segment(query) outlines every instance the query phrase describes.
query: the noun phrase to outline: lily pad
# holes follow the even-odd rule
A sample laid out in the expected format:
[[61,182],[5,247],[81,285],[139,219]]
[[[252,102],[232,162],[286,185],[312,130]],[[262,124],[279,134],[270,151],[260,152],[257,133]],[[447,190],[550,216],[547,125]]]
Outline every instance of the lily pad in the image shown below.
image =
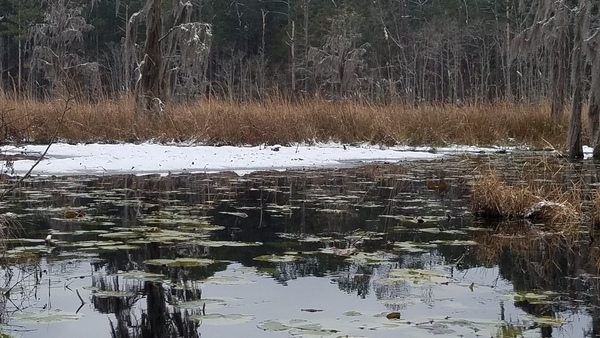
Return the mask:
[[395,255],[383,252],[376,252],[372,253],[366,252],[360,252],[356,254],[349,257],[345,259],[345,261],[357,264],[365,264],[369,265],[376,264],[388,263],[397,258],[397,256]]
[[231,285],[248,284],[252,282],[242,277],[236,276],[212,276],[203,281],[205,283],[223,285]]
[[255,316],[251,315],[237,314],[222,314],[214,313],[212,314],[202,315],[198,315],[190,316],[189,319],[195,321],[201,322],[203,326],[204,325],[229,325],[246,323],[255,319]]
[[529,315],[526,316],[539,325],[544,326],[554,326],[556,327],[561,326],[566,323],[566,320],[563,318],[547,316],[543,316],[537,317]]
[[130,292],[118,291],[102,290],[104,291],[97,291],[93,293],[93,296],[99,298],[124,298],[131,297],[135,296],[135,293]]
[[333,329],[324,329],[322,325],[318,323],[300,319],[294,319],[287,321],[267,320],[262,322],[257,325],[258,328],[264,331],[278,332],[279,331],[288,331],[291,336],[314,336],[318,337],[329,336],[339,336],[340,331]]
[[162,281],[167,279],[167,277],[161,274],[149,273],[144,271],[136,270],[132,270],[127,272],[119,273],[118,275],[125,279],[137,280],[142,281]]
[[241,247],[256,246],[260,246],[264,243],[258,242],[247,242],[225,241],[220,241],[200,240],[202,241],[197,241],[193,242],[193,244],[206,247]]
[[212,304],[216,305],[225,306],[230,302],[226,299],[208,298],[207,299],[203,299],[199,300],[183,302],[176,305],[177,308],[184,309],[200,309],[204,308],[206,304]]
[[20,321],[34,323],[56,323],[73,320],[76,320],[82,317],[82,315],[66,312],[59,310],[48,310],[50,311],[32,312],[19,312],[12,315],[12,319],[13,318]]
[[193,267],[206,266],[214,263],[214,261],[210,259],[192,258],[179,258],[175,259],[156,259],[148,260],[144,261],[144,264],[149,265],[159,266],[180,267]]
[[254,260],[268,262],[279,263],[283,263],[296,261],[301,259],[302,258],[298,256],[286,255],[281,256],[279,255],[263,255],[261,256],[255,257]]
[[555,295],[554,293],[550,292],[518,292],[513,294],[514,301],[518,302],[521,301],[526,301],[531,304],[551,304],[554,302],[549,298]]

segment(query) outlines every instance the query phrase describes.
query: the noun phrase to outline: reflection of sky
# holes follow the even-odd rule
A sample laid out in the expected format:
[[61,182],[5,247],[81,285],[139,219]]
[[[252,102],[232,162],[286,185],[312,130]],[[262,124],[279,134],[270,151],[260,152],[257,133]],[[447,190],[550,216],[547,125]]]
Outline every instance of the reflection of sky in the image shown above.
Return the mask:
[[[288,332],[265,332],[256,327],[261,322],[267,320],[278,320],[285,324],[290,320],[302,319],[321,324],[324,329],[338,330],[335,336],[343,334],[373,337],[426,337],[431,335],[425,328],[432,328],[428,321],[444,323],[444,318],[449,316],[451,320],[465,319],[478,324],[484,330],[478,333],[482,336],[495,336],[497,332],[493,323],[499,321],[502,303],[506,322],[515,325],[524,324],[527,319],[522,311],[514,306],[511,296],[513,286],[505,280],[498,277],[498,268],[474,268],[462,271],[454,271],[448,285],[406,284],[386,293],[386,297],[393,296],[410,299],[401,310],[402,320],[411,321],[411,325],[382,329],[383,325],[390,322],[385,318],[376,318],[375,315],[390,311],[372,289],[364,299],[356,294],[342,291],[336,283],[336,278],[348,272],[337,272],[327,277],[303,277],[286,281],[288,285],[283,285],[269,276],[257,274],[254,269],[244,268],[235,263],[215,276],[234,276],[243,277],[243,282],[236,281],[229,284],[204,283],[202,297],[227,299],[227,304],[206,304],[206,314],[240,314],[256,316],[250,322],[232,325],[212,325],[209,319],[200,326],[201,337],[288,337]],[[25,311],[41,311],[45,303],[51,305],[46,311],[60,310],[73,313],[81,304],[74,290],[78,290],[87,302],[80,310],[81,318],[75,321],[47,324],[12,323],[34,331],[18,333],[24,337],[84,337],[89,338],[110,336],[109,318],[114,321],[114,315],[103,315],[94,310],[90,302],[91,291],[83,289],[90,287],[92,271],[87,263],[70,261],[41,266],[50,272],[45,274],[35,296],[31,295],[25,305],[29,306]],[[554,336],[577,337],[590,326],[590,319],[584,315],[562,314],[569,322],[559,329],[554,329]],[[384,278],[389,271],[385,265],[374,270],[369,288],[376,288],[379,279]],[[447,326],[467,337],[475,337],[470,324]],[[426,267],[450,275],[450,269],[436,265]],[[437,262],[437,257],[426,254],[421,257],[430,263]],[[361,312],[361,316],[344,316],[347,311]],[[139,307],[146,303],[143,299],[138,302],[136,313],[139,319]],[[531,336],[539,336],[539,330],[532,330]],[[320,312],[308,312],[301,309],[316,309]],[[475,283],[473,291],[468,288],[471,283]],[[416,328],[416,323],[421,323],[421,329]],[[48,289],[49,280],[52,287]]]

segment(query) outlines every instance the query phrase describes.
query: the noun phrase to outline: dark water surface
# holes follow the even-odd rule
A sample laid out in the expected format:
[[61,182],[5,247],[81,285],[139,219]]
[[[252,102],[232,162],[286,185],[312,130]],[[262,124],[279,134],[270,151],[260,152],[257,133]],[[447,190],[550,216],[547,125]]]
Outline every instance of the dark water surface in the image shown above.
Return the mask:
[[[241,177],[232,173],[186,175],[35,178],[0,203],[0,213],[19,224],[7,246],[0,282],[4,295],[0,297],[0,332],[15,337],[425,337],[594,337],[600,332],[598,278],[595,263],[599,249],[590,244],[587,229],[575,239],[539,230],[544,228],[533,224],[495,223],[474,218],[469,212],[469,188],[479,171],[493,166],[515,180],[520,173],[571,184],[578,176],[586,189],[595,189],[599,171],[593,163],[572,164],[538,154],[462,155],[438,161],[370,165],[352,169],[255,173]],[[51,249],[43,243],[49,233],[59,246]]]

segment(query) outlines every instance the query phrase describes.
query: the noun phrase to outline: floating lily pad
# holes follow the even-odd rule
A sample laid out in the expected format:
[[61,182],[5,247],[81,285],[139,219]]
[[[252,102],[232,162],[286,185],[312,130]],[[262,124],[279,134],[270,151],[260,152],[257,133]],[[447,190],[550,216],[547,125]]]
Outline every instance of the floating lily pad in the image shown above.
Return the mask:
[[351,262],[357,264],[368,264],[366,265],[377,264],[388,263],[397,258],[397,256],[395,255],[383,252],[376,252],[372,253],[364,252],[360,252],[356,254],[349,257],[344,260],[347,262]]
[[98,236],[105,238],[126,239],[128,239],[137,238],[141,236],[138,232],[130,231],[119,231],[117,232],[113,232],[101,234]]
[[135,293],[122,291],[117,291],[103,290],[101,291],[97,291],[93,293],[93,296],[99,298],[124,298],[131,297],[135,296]]
[[214,314],[198,315],[190,316],[189,319],[200,322],[204,325],[229,325],[246,323],[255,319],[255,316],[251,315],[237,314],[224,314],[212,313]]
[[220,212],[221,214],[235,216],[235,217],[246,218],[248,217],[248,214],[241,212]]
[[51,310],[45,311],[38,312],[18,312],[12,315],[12,318],[20,321],[34,323],[43,323],[47,324],[52,323],[56,323],[73,320],[76,320],[82,317],[82,315],[66,312],[59,310]]
[[229,303],[226,300],[222,299],[200,299],[202,300],[189,301],[180,303],[176,305],[177,308],[184,309],[200,309],[204,308],[207,304],[213,304],[218,305],[225,306]]
[[206,232],[215,231],[219,231],[225,229],[225,227],[223,226],[214,225],[210,224],[203,224],[199,225],[183,225],[176,228],[178,229],[188,231],[202,231]]
[[318,243],[320,242],[327,243],[333,240],[333,238],[331,237],[325,237],[311,236],[308,236],[298,239],[299,242],[314,243]]
[[206,266],[214,263],[214,261],[209,259],[193,258],[179,258],[175,259],[156,259],[148,260],[144,261],[144,264],[149,265],[159,266],[180,267],[193,267]]
[[377,281],[379,283],[385,285],[393,285],[404,284],[408,282],[415,284],[432,284],[447,283],[448,279],[445,274],[438,272],[430,270],[418,269],[392,269],[388,274],[388,278],[383,278]]
[[128,244],[116,244],[114,245],[103,245],[91,248],[90,247],[86,248],[83,248],[84,250],[89,251],[107,251],[128,250],[135,250],[139,249],[139,247],[134,245]]
[[529,315],[526,316],[539,325],[544,326],[554,326],[556,327],[561,326],[566,323],[566,320],[563,318],[547,316],[542,316],[538,317]]
[[262,322],[257,325],[258,328],[264,331],[278,332],[279,331],[288,331],[293,336],[314,336],[318,337],[329,336],[339,336],[339,331],[335,329],[324,329],[322,324],[305,320],[297,319],[294,319],[287,321],[267,320]]
[[123,272],[118,274],[118,276],[120,276],[125,279],[129,279],[143,281],[162,281],[167,279],[167,277],[161,274],[152,273],[144,272],[146,271],[134,270],[130,270],[132,271]]
[[301,259],[302,258],[298,256],[286,255],[281,256],[279,255],[263,255],[261,256],[255,257],[254,260],[268,262],[280,263],[291,262],[296,261]]
[[555,293],[549,292],[518,292],[513,294],[514,301],[518,302],[521,301],[526,301],[531,304],[552,304],[553,300],[549,298],[555,295]]
[[394,244],[394,250],[410,253],[418,253],[429,252],[432,248],[436,248],[438,246],[435,244],[426,243],[404,242],[398,242]]
[[201,246],[210,247],[239,247],[256,246],[260,246],[264,243],[258,242],[247,242],[225,241],[220,241],[200,240],[202,241],[197,241],[193,242],[193,244]]
[[329,248],[325,248],[319,249],[319,252],[325,254],[331,254],[339,256],[350,256],[355,254],[359,252],[360,251],[356,248],[344,248],[344,249],[332,247],[327,247]]
[[435,241],[431,241],[431,243],[440,245],[457,246],[474,246],[478,244],[477,242],[469,240],[437,240]]
[[202,281],[205,283],[223,285],[231,285],[248,284],[252,282],[242,277],[236,276],[212,276]]

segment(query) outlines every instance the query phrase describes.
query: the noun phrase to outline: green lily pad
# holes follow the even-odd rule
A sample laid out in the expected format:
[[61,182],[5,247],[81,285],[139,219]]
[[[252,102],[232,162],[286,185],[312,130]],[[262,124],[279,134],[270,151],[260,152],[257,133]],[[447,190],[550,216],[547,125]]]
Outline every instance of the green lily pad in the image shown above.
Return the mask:
[[220,241],[200,240],[202,241],[197,241],[193,242],[193,244],[206,247],[241,247],[256,246],[260,246],[264,244],[260,242],[247,242],[225,241]]
[[190,316],[189,319],[200,322],[204,325],[230,325],[246,323],[255,319],[255,316],[251,315],[237,314],[224,314],[212,313],[214,314],[198,315]]
[[247,218],[248,216],[248,214],[241,212],[220,212],[220,214],[229,215],[242,218]]
[[125,279],[137,280],[142,281],[163,281],[169,278],[161,274],[152,273],[144,272],[146,271],[134,270],[130,270],[130,271],[119,273],[118,276],[120,276]]
[[119,232],[114,232],[99,234],[100,237],[107,238],[124,239],[128,239],[137,238],[141,236],[141,234],[137,232],[131,231],[117,231]]
[[522,301],[526,301],[531,304],[552,304],[553,300],[549,298],[555,295],[555,293],[549,292],[517,292],[512,295],[516,302]]
[[397,256],[395,255],[383,252],[376,252],[372,253],[366,252],[360,252],[356,254],[349,257],[345,259],[345,261],[357,264],[365,264],[369,265],[376,264],[388,263],[397,258]]
[[233,285],[248,284],[252,282],[242,277],[236,276],[212,276],[202,281],[205,283],[211,284],[226,285]]
[[314,336],[318,337],[329,336],[339,336],[340,331],[333,329],[324,329],[322,324],[305,320],[297,319],[293,319],[285,322],[274,320],[268,320],[261,322],[256,326],[263,331],[279,332],[277,331],[289,331],[289,334],[293,336]]
[[148,260],[144,261],[144,264],[149,265],[159,266],[180,267],[193,267],[206,266],[214,263],[214,261],[210,259],[192,258],[179,258],[175,259],[156,259]]
[[436,248],[437,246],[438,245],[427,243],[404,242],[397,242],[396,244],[395,242],[393,249],[398,251],[410,253],[418,253],[429,252],[431,248]]
[[298,256],[286,255],[281,256],[277,255],[263,255],[261,256],[255,257],[254,260],[267,262],[280,263],[291,262],[296,261],[301,259],[302,258]]
[[431,243],[440,245],[459,246],[474,246],[478,244],[477,242],[470,240],[437,240],[435,241],[431,241]]
[[557,327],[561,326],[567,322],[564,318],[545,316],[536,317],[536,316],[527,315],[530,319],[539,325],[544,326],[552,326]]
[[82,315],[66,312],[59,310],[47,310],[49,311],[33,312],[19,312],[12,315],[12,318],[20,321],[34,323],[43,323],[47,324],[52,323],[56,323],[73,320],[76,320],[82,317]]
[[203,299],[199,300],[183,302],[176,305],[177,308],[184,309],[200,309],[204,308],[206,304],[210,304],[224,306],[228,305],[229,302],[234,300],[236,299],[230,298],[232,299],[206,298],[208,299]]
[[135,293],[130,292],[118,291],[102,290],[104,291],[97,291],[93,293],[93,296],[99,298],[124,298],[131,297],[135,296]]
[[436,271],[420,269],[394,269],[389,271],[388,277],[377,280],[377,282],[383,285],[397,285],[409,283],[417,285],[422,284],[428,285],[435,284],[447,283],[448,279],[446,275]]

